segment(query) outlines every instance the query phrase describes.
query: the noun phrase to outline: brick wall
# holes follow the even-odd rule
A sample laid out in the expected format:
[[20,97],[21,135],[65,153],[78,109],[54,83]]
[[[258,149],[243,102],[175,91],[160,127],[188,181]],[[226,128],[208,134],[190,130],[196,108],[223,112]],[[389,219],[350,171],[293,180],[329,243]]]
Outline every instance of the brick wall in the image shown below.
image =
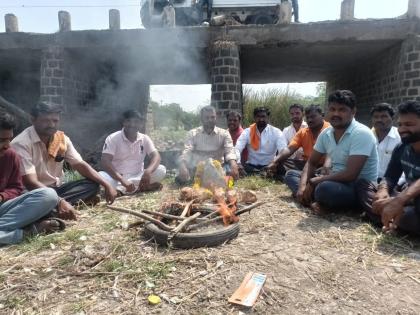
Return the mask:
[[224,41],[217,41],[212,45],[211,64],[211,81],[212,85],[211,90],[211,103],[217,110],[219,122],[222,126],[226,124],[225,114],[230,110],[236,110],[242,112],[242,86],[240,66],[239,48],[234,42]]
[[64,106],[67,111],[78,105],[86,105],[91,96],[89,74],[77,58],[60,46],[51,46],[41,52],[41,69],[40,100]]
[[418,36],[411,36],[401,44],[398,44],[373,58],[352,66],[337,74],[330,76],[327,86],[327,93],[334,91],[336,89],[348,89],[354,92],[357,98],[357,119],[368,124],[370,123],[370,109],[374,104],[382,102],[387,102],[395,106],[404,100],[413,99],[420,100],[420,41]]

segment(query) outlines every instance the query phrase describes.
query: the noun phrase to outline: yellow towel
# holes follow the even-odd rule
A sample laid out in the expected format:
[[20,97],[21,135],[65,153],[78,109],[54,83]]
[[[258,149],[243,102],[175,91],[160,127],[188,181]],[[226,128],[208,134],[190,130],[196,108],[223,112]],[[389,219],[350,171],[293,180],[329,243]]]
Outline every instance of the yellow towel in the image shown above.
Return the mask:
[[50,157],[54,159],[57,157],[64,157],[67,147],[65,139],[65,133],[61,131],[57,131],[53,136],[49,144],[48,149],[48,153]]

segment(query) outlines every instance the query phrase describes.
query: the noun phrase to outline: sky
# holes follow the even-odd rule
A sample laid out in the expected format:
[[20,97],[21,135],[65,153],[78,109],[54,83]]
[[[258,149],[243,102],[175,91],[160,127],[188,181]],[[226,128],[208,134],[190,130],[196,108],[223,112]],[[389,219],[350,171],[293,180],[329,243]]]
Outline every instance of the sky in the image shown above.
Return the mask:
[[[71,13],[72,30],[108,29],[108,10],[113,8],[120,10],[121,22],[121,29],[143,28],[140,18],[140,0],[0,0],[0,17],[10,12],[17,16],[19,23],[19,30],[23,32],[46,33],[52,33],[58,31],[58,19],[57,14],[60,9]],[[210,85],[174,86],[151,86],[151,98],[160,103],[178,103],[186,110],[191,111],[209,103],[210,97]],[[399,16],[407,12],[408,0],[356,0],[355,9],[355,17],[359,19],[374,18],[390,18]],[[299,0],[299,7],[300,19],[302,23],[339,19],[340,14],[341,0]],[[316,83],[291,83],[289,84],[278,84],[248,85],[247,88],[258,90],[273,88],[287,88],[294,90],[302,95],[316,95]],[[0,32],[4,32],[4,23],[0,23]]]

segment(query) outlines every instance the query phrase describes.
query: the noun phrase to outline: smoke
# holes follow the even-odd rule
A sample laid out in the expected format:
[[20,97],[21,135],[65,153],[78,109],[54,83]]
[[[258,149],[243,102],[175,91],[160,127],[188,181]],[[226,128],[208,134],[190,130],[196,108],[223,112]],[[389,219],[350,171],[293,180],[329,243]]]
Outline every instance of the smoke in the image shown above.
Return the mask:
[[109,35],[92,32],[92,39],[107,37],[106,42],[116,42],[114,46],[84,47],[68,51],[68,72],[73,73],[80,85],[88,84],[88,91],[83,95],[78,95],[74,98],[70,98],[74,104],[66,104],[67,112],[62,119],[62,128],[71,138],[77,147],[83,152],[101,150],[105,136],[121,128],[121,115],[127,109],[136,109],[146,116],[149,99],[149,86],[156,84],[166,85],[175,84],[197,84],[208,83],[209,77],[208,70],[207,51],[205,45],[207,33],[205,28],[197,27],[193,28],[181,28],[142,30],[126,30],[118,32],[110,32]]

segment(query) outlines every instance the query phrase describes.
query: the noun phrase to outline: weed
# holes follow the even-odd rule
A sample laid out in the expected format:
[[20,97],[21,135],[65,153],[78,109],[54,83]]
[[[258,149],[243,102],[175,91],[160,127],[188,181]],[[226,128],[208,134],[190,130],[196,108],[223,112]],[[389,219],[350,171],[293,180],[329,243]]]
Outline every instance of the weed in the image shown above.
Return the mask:
[[267,187],[273,186],[277,183],[274,180],[268,179],[258,176],[249,176],[239,179],[236,183],[235,181],[235,186],[238,188],[254,190],[258,190]]
[[3,301],[2,302],[5,308],[13,309],[17,309],[21,307],[25,301],[25,298],[12,296],[13,297],[7,297],[7,299]]
[[145,273],[147,277],[153,280],[163,279],[167,277],[167,275],[171,272],[171,268],[175,265],[171,262],[164,262],[164,263],[152,261],[146,261],[148,262],[143,262],[144,264]]
[[62,233],[56,233],[48,235],[38,235],[31,237],[27,238],[20,248],[20,252],[36,251],[35,252],[51,248],[51,244],[58,245],[68,242],[77,243],[81,241],[79,237],[88,233],[84,230],[69,229]]
[[119,272],[125,270],[126,268],[121,260],[117,259],[112,259],[103,263],[102,266],[105,272]]
[[57,261],[58,266],[63,267],[65,267],[73,264],[74,262],[74,257],[70,256],[62,256],[58,261],[58,263]]
[[83,179],[84,178],[81,174],[74,170],[68,170],[64,172],[64,180],[62,180],[66,183],[72,182]]

